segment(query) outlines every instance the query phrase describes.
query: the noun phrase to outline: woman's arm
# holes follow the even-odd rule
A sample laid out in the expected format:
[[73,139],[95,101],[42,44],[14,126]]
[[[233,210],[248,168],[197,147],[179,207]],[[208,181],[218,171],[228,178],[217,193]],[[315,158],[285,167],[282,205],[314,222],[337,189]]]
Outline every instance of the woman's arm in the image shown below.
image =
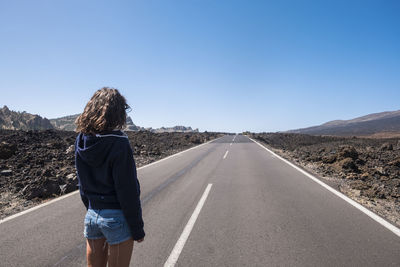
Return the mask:
[[79,187],[81,199],[87,210],[89,207],[89,203],[88,198],[84,195],[83,190],[82,190],[80,185],[78,185]]
[[144,239],[145,233],[143,229],[144,225],[142,217],[142,212],[140,198],[140,186],[137,177],[135,162],[133,157],[133,153],[128,140],[127,139],[122,142],[117,154],[113,162],[112,169],[112,173],[117,197],[124,215],[129,225],[133,239],[136,240]]
[[76,173],[78,181],[78,185],[80,193],[81,199],[87,210],[89,207],[89,201],[87,197],[85,195],[83,189],[82,191],[81,181],[78,170],[77,157],[78,157],[77,153],[77,149],[80,136],[79,134],[76,138],[75,143],[74,152],[75,150],[75,163]]

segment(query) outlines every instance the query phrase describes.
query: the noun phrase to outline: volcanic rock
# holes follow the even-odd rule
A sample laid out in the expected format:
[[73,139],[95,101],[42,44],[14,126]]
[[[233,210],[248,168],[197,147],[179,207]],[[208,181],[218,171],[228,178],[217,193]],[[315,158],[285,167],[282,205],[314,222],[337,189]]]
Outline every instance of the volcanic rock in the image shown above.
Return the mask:
[[378,184],[373,184],[372,187],[362,192],[363,195],[368,197],[371,198],[377,198],[381,199],[386,198],[386,195],[384,191],[384,187]]
[[72,146],[69,146],[65,153],[67,154],[71,154],[72,153],[73,154],[75,150],[75,146],[74,145],[70,145]]
[[8,159],[15,154],[17,147],[15,144],[11,144],[6,142],[1,142],[0,145],[0,159]]
[[75,174],[72,173],[66,176],[66,184],[64,184],[60,185],[61,194],[65,194],[73,191],[77,189],[78,185],[78,180]]
[[200,144],[201,142],[201,140],[199,136],[193,136],[190,138],[190,142],[196,144]]
[[47,197],[59,195],[61,191],[59,186],[58,181],[52,179],[44,178],[39,181],[40,182],[29,184],[23,188],[22,192],[21,192],[24,197],[29,200],[35,198],[47,198]]
[[1,176],[11,176],[12,174],[12,170],[2,170],[0,173]]
[[336,160],[336,155],[327,155],[329,156],[325,156],[322,158],[322,162],[326,164],[331,164],[335,162]]
[[371,180],[372,178],[372,174],[371,176],[368,172],[364,172],[366,173],[361,174],[360,179],[363,181]]
[[381,151],[389,151],[393,150],[393,145],[390,143],[384,143],[380,148]]
[[358,168],[355,163],[353,159],[351,158],[346,158],[338,162],[338,165],[344,170],[348,171],[352,171],[357,172],[358,170]]
[[351,182],[350,185],[352,188],[359,190],[365,190],[370,188],[370,186],[366,183],[360,180],[358,180]]
[[397,158],[394,160],[388,163],[390,165],[395,166],[400,168],[400,157],[398,158]]
[[338,158],[339,160],[343,159],[350,158],[353,160],[356,160],[358,157],[358,153],[356,149],[354,147],[350,146],[343,146],[345,147],[341,147],[338,154]]

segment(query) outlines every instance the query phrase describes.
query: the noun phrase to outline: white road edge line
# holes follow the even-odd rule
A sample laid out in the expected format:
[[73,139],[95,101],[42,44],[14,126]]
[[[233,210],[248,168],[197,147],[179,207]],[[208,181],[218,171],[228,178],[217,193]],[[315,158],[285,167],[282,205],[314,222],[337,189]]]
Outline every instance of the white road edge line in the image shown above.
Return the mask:
[[229,152],[229,150],[227,150],[224,155],[223,158],[224,160],[226,158]]
[[191,232],[200,212],[207,198],[212,186],[212,184],[208,184],[207,188],[205,190],[194,211],[184,229],[182,233],[174,247],[170,255],[164,265],[164,267],[171,267],[175,266],[185,244]]
[[[67,194],[56,198],[47,202],[43,203],[31,208],[18,213],[7,217],[1,220],[0,219],[0,224],[4,223],[8,221],[18,217],[36,210],[43,207],[71,196],[76,194],[79,193],[79,189],[74,191]],[[169,156],[167,157],[151,163],[147,165],[146,165],[136,169],[140,170],[156,164],[184,153],[191,150],[198,148],[216,140],[217,140],[223,137],[219,137],[219,138],[214,139],[202,144],[192,147],[188,149]]]
[[363,206],[355,201],[346,196],[323,182],[307,172],[303,170],[289,161],[283,158],[264,146],[258,142],[249,137],[249,139],[263,148],[276,157],[283,161],[303,174],[329,191],[339,197],[353,206],[374,220],[392,232],[400,238],[400,229],[394,225],[390,223],[378,215]]

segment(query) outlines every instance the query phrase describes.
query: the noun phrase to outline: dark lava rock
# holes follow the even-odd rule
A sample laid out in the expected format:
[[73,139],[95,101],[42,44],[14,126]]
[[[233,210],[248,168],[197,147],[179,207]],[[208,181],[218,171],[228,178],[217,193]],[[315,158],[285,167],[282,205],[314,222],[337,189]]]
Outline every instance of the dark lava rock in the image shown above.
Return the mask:
[[398,158],[397,158],[394,160],[388,163],[390,165],[395,166],[400,168],[400,157]]
[[361,174],[360,179],[363,181],[365,181],[373,179],[372,177],[373,176],[368,173],[368,172],[364,172],[366,173]]
[[41,176],[44,177],[50,177],[55,176],[54,173],[54,171],[50,168],[46,168],[46,169],[39,171],[41,172]]
[[12,170],[4,170],[0,172],[0,175],[3,176],[11,176],[12,174]]
[[380,148],[381,151],[389,151],[393,150],[393,145],[390,143],[384,143]]
[[363,191],[362,192],[363,195],[368,197],[371,198],[377,198],[382,199],[386,198],[386,195],[384,189],[385,188],[378,184],[373,184],[371,188],[367,190]]
[[359,171],[357,166],[352,158],[346,158],[338,162],[339,165],[343,170],[347,170],[357,172]]
[[25,198],[29,200],[35,198],[47,198],[51,196],[55,196],[59,195],[61,191],[59,186],[58,181],[50,179],[42,179],[41,181],[35,184],[29,184],[23,188],[21,193]]
[[354,189],[361,190],[365,190],[370,188],[370,186],[366,183],[360,180],[355,180],[357,181],[352,181],[350,184],[350,186]]
[[345,147],[341,147],[338,154],[338,158],[339,160],[343,159],[350,158],[354,160],[356,160],[358,157],[358,153],[356,149],[354,147],[350,146],[343,146]]
[[15,144],[11,144],[6,142],[1,142],[0,145],[0,159],[8,159],[15,154],[17,147]]
[[198,144],[202,143],[201,138],[198,136],[193,136],[190,138],[190,142],[194,144]]
[[66,184],[64,184],[60,185],[60,189],[62,194],[65,194],[73,191],[77,189],[78,185],[78,180],[75,174],[70,174],[66,176]]
[[329,156],[325,156],[322,158],[322,162],[326,164],[331,164],[335,162],[337,158],[336,159],[336,155],[327,155]]

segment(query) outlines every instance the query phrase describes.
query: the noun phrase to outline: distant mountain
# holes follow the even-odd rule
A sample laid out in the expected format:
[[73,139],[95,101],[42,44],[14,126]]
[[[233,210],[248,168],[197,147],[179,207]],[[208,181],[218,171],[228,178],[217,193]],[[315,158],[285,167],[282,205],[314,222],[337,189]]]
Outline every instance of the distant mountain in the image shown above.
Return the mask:
[[125,131],[144,131],[145,129],[143,127],[137,126],[134,124],[130,116],[128,116],[126,122],[126,126]]
[[[53,119],[49,120],[38,115],[34,115],[26,112],[18,112],[12,111],[6,106],[0,109],[0,129],[19,130],[39,130],[54,129],[68,131],[75,131],[76,127],[75,122],[76,119],[80,114],[71,115]],[[150,127],[146,128],[135,125],[129,115],[127,118],[125,131],[148,131],[156,133],[171,132],[198,132],[198,128],[193,130],[191,127],[180,126],[170,127],[163,127],[154,129]]]
[[[70,131],[75,131],[76,127],[75,121],[80,114],[74,114],[76,115],[71,115],[53,119],[50,119],[51,124],[57,129],[61,130]],[[136,126],[128,115],[126,123],[126,128],[123,130],[131,131],[135,131],[144,130],[144,128]]]
[[19,130],[41,130],[52,129],[54,128],[48,119],[42,117],[38,115],[34,115],[26,112],[18,112],[12,111],[6,106],[0,109],[0,129]]
[[[148,131],[156,133],[169,132],[198,132],[198,129],[193,130],[191,127],[180,126],[170,127],[163,127],[155,129],[151,128],[146,128],[135,125],[132,120],[128,115],[126,122],[126,126],[125,131]],[[74,114],[76,115],[72,115],[53,119],[50,119],[51,124],[57,129],[69,131],[74,131],[76,128],[75,122],[76,118],[81,114]]]
[[156,133],[169,132],[185,132],[183,133],[190,132],[198,132],[199,130],[197,128],[193,130],[191,127],[180,126],[177,126],[173,127],[163,127],[155,129],[151,129],[149,130]]
[[388,136],[400,133],[400,110],[396,111],[392,111],[370,114],[368,115],[348,120],[336,120],[328,122],[318,126],[317,126],[287,131],[291,133],[298,133],[316,135],[327,135],[350,136]]
[[50,119],[51,124],[57,129],[61,130],[70,131],[75,131],[76,127],[75,122],[76,118],[81,114],[74,114],[76,115],[71,115],[53,119]]

